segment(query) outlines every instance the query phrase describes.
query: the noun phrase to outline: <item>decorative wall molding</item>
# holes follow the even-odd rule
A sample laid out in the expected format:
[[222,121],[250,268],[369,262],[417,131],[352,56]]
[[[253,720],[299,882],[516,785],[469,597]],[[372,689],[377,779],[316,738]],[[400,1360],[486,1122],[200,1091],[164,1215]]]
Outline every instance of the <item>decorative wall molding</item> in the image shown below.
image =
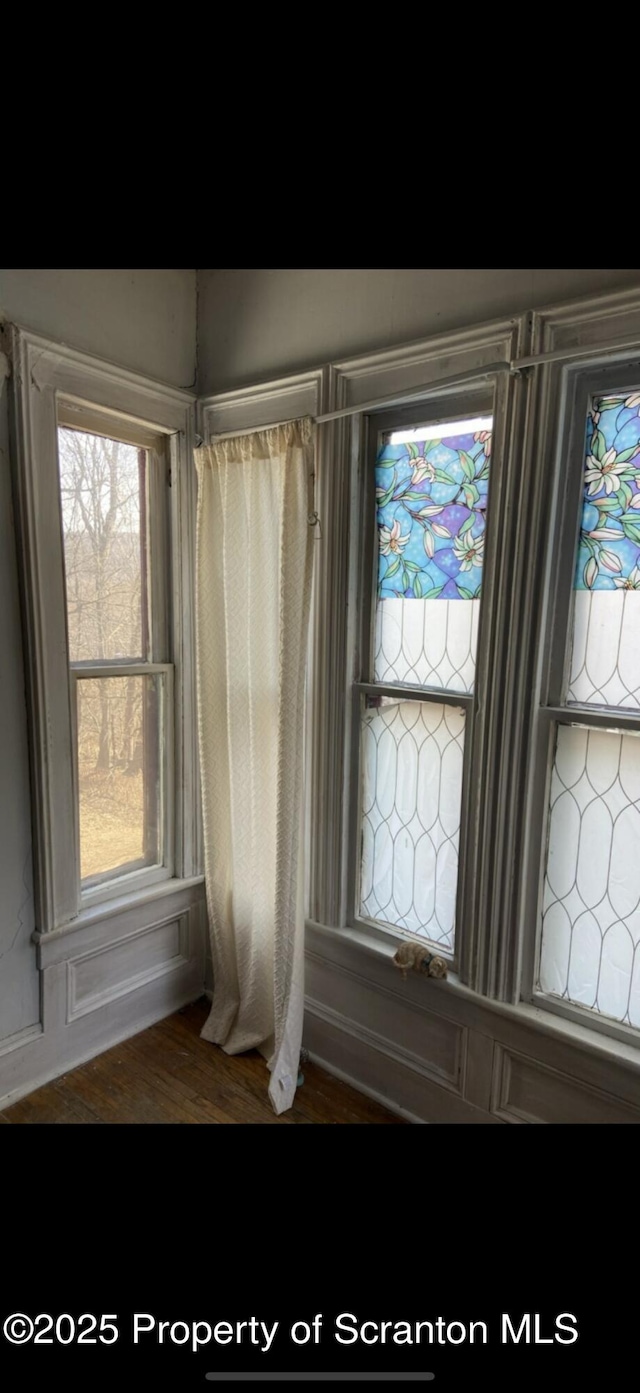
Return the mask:
[[594,1087],[559,1070],[540,1064],[539,1060],[509,1050],[496,1043],[494,1055],[494,1072],[492,1084],[491,1113],[505,1121],[519,1123],[640,1123],[640,1105],[634,1108],[613,1097],[602,1089]]
[[199,399],[197,412],[198,428],[205,442],[209,443],[214,435],[245,431],[308,415],[315,416],[325,410],[322,394],[324,372],[321,368],[306,373],[296,374],[253,386],[220,393]]
[[620,357],[629,357],[629,347],[625,345],[624,339],[640,339],[640,291],[625,290],[599,297],[587,297],[542,308],[532,313],[532,353],[593,347],[596,361],[600,351],[620,341]]
[[[305,1044],[317,1061],[366,1092],[370,1091],[391,1110],[425,1121],[640,1121],[640,1053],[533,1007],[485,999],[454,979],[440,981],[411,974],[404,982],[392,962],[392,950],[382,942],[363,943],[361,934],[307,923]],[[459,1039],[459,1073],[452,1069],[454,1039]],[[518,1060],[507,1077],[505,1058]]]
[[113,922],[89,927],[83,943],[81,934],[51,935],[59,940],[42,970],[42,1026],[26,1031],[0,1047],[0,1108],[161,1019],[203,995],[206,917],[202,883],[147,907],[147,922],[139,928],[129,919],[129,931],[113,938]]
[[167,918],[149,927],[137,930],[133,935],[104,944],[67,962],[67,1021],[71,1022],[79,1016],[100,1008],[116,998],[133,991],[160,976],[189,964],[190,951],[189,911],[178,918]]

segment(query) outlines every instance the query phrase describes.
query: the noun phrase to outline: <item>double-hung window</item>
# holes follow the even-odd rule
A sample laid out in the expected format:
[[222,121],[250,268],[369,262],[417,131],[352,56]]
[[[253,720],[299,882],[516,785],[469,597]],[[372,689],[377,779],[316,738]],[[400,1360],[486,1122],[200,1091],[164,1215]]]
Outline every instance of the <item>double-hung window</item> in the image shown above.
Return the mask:
[[538,865],[537,924],[528,926],[530,999],[537,1004],[623,1038],[640,1029],[640,363],[622,361],[610,366],[574,367],[565,373],[554,439],[557,511],[550,524],[546,593],[548,598],[547,623],[542,635],[541,700],[537,721],[534,815],[533,857]]
[[198,875],[199,805],[193,640],[194,469],[192,461],[194,401],[190,394],[155,383],[18,329],[12,330],[15,484],[20,533],[29,705],[38,932],[64,929],[83,916],[115,915],[126,906]]
[[352,921],[378,933],[417,937],[457,966],[459,956],[456,928],[460,918],[462,883],[459,870],[469,835],[469,789],[476,695],[482,585],[491,506],[491,456],[493,433],[493,394],[485,385],[477,392],[369,416],[363,449],[361,607],[352,742],[355,759],[352,795]]
[[57,428],[76,799],[78,816],[78,873],[83,903],[147,884],[173,873],[172,815],[173,761],[173,665],[170,661],[169,599],[171,584],[167,505],[169,466],[165,439],[138,425],[101,414],[60,397],[57,406]]

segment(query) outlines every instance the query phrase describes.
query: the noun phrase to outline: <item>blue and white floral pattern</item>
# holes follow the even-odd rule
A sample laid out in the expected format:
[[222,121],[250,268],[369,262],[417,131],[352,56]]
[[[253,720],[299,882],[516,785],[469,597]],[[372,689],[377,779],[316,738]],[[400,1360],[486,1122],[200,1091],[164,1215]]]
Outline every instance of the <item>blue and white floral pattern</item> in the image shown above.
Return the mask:
[[446,434],[440,439],[383,446],[376,461],[376,488],[379,549],[378,598],[478,599],[481,586],[491,439],[491,433],[485,430],[462,435]]
[[602,590],[640,590],[640,391],[626,396],[607,396],[593,400],[587,423],[583,510],[575,582],[575,589]]

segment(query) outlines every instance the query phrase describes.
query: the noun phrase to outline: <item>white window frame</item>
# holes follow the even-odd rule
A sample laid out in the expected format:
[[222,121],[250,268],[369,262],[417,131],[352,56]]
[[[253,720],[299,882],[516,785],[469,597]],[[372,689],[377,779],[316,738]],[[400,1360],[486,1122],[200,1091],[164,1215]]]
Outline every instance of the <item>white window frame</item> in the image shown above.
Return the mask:
[[[99,916],[102,903],[108,916],[115,899],[125,907],[162,887],[159,882],[178,887],[202,873],[195,699],[193,573],[195,522],[195,471],[193,463],[195,400],[191,393],[168,387],[13,326],[9,337],[13,368],[12,421],[15,493],[20,540],[21,579],[26,647],[35,868],[36,926],[38,934],[48,934]],[[109,421],[116,435],[144,443],[162,437],[169,470],[169,546],[172,560],[170,593],[160,607],[168,619],[166,662],[136,665],[136,672],[162,671],[166,685],[169,748],[165,753],[165,864],[80,891],[77,786],[73,688],[79,677],[68,661],[65,576],[58,455],[58,404],[62,402],[90,427],[99,419],[106,434]],[[108,666],[110,675],[126,672],[121,665]]]

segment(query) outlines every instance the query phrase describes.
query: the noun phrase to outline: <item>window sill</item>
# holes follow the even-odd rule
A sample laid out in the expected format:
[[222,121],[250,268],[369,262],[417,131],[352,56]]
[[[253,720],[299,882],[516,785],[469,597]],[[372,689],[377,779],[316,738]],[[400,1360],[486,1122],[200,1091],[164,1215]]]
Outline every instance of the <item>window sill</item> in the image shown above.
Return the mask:
[[447,979],[437,979],[411,974],[404,981],[395,967],[389,981],[386,971],[391,965],[398,941],[386,942],[357,928],[330,928],[307,919],[307,951],[327,961],[333,959],[336,965],[360,978],[368,979],[367,961],[370,965],[373,984],[398,996],[406,995],[407,1001],[414,1007],[418,1004],[444,1015],[455,1006],[473,1008],[474,1028],[491,1036],[489,1019],[484,1029],[477,1019],[479,1013],[498,1016],[515,1024],[527,1025],[542,1035],[578,1049],[592,1058],[617,1065],[640,1077],[640,1038],[635,1046],[523,1001],[516,1004],[499,1001],[482,996],[463,984],[455,972],[449,971]]
[[31,937],[39,951],[39,967],[43,968],[72,955],[73,938],[108,921],[144,907],[155,901],[177,898],[180,894],[204,887],[204,875],[165,880],[128,894],[86,907],[70,922],[45,933],[36,930]]

